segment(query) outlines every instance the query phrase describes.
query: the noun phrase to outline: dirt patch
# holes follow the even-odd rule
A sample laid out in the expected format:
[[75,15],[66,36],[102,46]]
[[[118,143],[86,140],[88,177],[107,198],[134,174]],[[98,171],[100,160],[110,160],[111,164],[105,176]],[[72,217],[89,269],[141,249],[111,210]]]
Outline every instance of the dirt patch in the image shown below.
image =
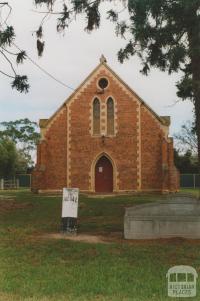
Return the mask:
[[50,234],[47,234],[41,237],[48,239],[63,239],[75,241],[90,243],[103,243],[105,244],[109,242],[104,239],[106,238],[101,236],[95,235],[83,234],[73,235],[69,235],[58,233],[54,233]]
[[64,239],[74,241],[84,242],[93,244],[98,243],[106,244],[117,243],[132,245],[181,245],[189,243],[190,244],[198,245],[200,244],[200,240],[193,239],[175,238],[162,239],[162,238],[158,239],[136,240],[128,240],[124,239],[123,234],[122,232],[109,232],[111,233],[91,234],[87,233],[83,234],[73,235],[67,235],[59,233],[51,233],[40,236],[40,239]]
[[24,209],[29,208],[33,206],[31,203],[21,203],[17,202],[14,198],[0,198],[0,213],[4,213],[10,211],[18,209]]
[[54,239],[58,240],[61,239],[74,241],[83,242],[94,244],[98,243],[105,244],[111,244],[115,243],[120,244],[125,244],[134,246],[144,246],[171,245],[180,247],[186,244],[193,245],[200,245],[200,240],[198,239],[186,239],[177,237],[173,238],[167,238],[139,240],[130,240],[124,239],[123,232],[118,231],[120,232],[112,232],[106,233],[102,232],[96,233],[86,233],[75,235],[68,235],[60,233],[49,233],[42,235],[38,235],[34,236],[34,240],[37,236],[37,239],[41,240],[46,239]]

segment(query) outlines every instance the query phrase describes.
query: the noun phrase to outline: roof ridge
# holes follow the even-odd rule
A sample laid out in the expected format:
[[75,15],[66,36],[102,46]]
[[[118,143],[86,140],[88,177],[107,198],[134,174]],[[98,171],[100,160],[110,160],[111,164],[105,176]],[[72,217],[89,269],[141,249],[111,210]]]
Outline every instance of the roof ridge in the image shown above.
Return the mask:
[[100,62],[89,74],[73,92],[51,116],[46,123],[46,127],[62,108],[76,95],[81,88],[93,75],[102,65],[106,67],[106,69],[114,75],[114,77],[118,79],[121,83],[123,85],[134,95],[135,95],[138,100],[155,116],[162,125],[166,125],[166,123],[163,119],[163,118],[158,115],[139,95],[118,75],[107,63],[106,58],[102,55],[100,59]]

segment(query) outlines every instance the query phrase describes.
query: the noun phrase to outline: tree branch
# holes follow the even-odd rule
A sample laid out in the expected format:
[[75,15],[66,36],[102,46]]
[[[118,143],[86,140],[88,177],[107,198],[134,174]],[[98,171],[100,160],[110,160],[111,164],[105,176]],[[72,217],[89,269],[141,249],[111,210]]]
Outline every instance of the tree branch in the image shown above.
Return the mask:
[[1,7],[6,6],[10,9],[9,10],[8,14],[6,18],[3,22],[3,23],[0,23],[1,27],[2,26],[5,24],[6,24],[7,21],[12,11],[12,7],[10,6],[8,2],[0,2],[0,6],[1,5],[3,6]]
[[0,73],[1,73],[6,76],[13,79],[16,77],[10,75],[6,73],[1,70],[0,69]]
[[8,53],[12,55],[13,55],[17,56],[18,54],[19,53],[14,53],[8,50],[1,46],[0,47],[0,48],[7,52]]
[[4,52],[0,50],[0,52],[8,62],[10,64],[11,68],[13,71],[13,72],[15,75],[16,77],[17,74],[14,68],[12,63],[4,53]]

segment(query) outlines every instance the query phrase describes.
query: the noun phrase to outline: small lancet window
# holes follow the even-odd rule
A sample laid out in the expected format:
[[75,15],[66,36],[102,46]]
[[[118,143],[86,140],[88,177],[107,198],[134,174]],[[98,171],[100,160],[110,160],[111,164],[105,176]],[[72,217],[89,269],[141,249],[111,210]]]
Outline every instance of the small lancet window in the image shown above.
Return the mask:
[[114,135],[114,102],[112,98],[110,96],[107,101],[107,134],[110,135]]
[[100,134],[100,102],[98,98],[95,98],[93,102],[93,134]]

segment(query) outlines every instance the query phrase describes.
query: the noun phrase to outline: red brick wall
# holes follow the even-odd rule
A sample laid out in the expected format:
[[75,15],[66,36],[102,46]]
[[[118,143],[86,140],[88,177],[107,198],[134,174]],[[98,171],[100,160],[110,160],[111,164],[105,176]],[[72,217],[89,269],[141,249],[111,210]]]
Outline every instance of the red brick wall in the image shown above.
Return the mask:
[[[97,78],[95,78],[87,88],[85,92],[81,94],[79,98],[70,105],[70,109],[71,149],[71,186],[79,187],[83,190],[90,190],[90,179],[88,175],[90,174],[92,162],[93,162],[99,153],[103,152],[109,155],[114,160],[119,176],[118,178],[119,190],[132,190],[136,189],[136,131],[136,102],[133,102],[128,95],[123,92],[121,88],[117,86],[110,76],[109,78],[109,87],[104,94],[96,95],[101,101],[103,107],[105,107],[107,98],[111,96],[114,98],[117,109],[117,116],[116,127],[118,132],[115,137],[106,137],[103,145],[101,137],[91,137],[91,119],[90,121],[92,101],[97,90],[96,83]],[[105,75],[103,71],[99,76]],[[128,145],[128,147],[123,146]]]
[[162,189],[162,146],[163,134],[161,130],[157,120],[148,111],[147,113],[147,109],[142,106],[141,109],[141,158],[142,172],[141,170],[142,176],[142,189]]
[[[48,127],[44,139],[38,147],[38,161],[33,176],[33,181],[32,186],[36,189],[61,189],[65,186],[77,187],[85,191],[91,191],[93,185],[91,167],[97,157],[101,153],[105,153],[112,158],[116,167],[116,176],[115,189],[119,191],[130,191],[137,190],[137,173],[138,169],[137,150],[139,149],[138,130],[138,112],[139,104],[135,96],[131,96],[110,76],[102,69],[98,75],[94,77],[88,86],[72,101],[60,110]],[[175,189],[174,179],[178,177],[173,163],[172,152],[167,142],[163,145],[164,134],[160,127],[158,120],[141,105],[141,170],[142,190],[160,190]],[[105,137],[104,143],[101,136],[97,137],[91,136],[92,101],[96,95],[101,100],[101,108],[104,109],[106,105],[106,101],[109,96],[113,97],[117,111],[116,128],[117,132],[115,137]],[[96,82],[100,76],[106,76],[109,81],[109,86],[103,94],[97,94],[97,89]],[[165,175],[163,173],[163,165],[165,162],[169,169]],[[67,131],[69,135],[69,144],[67,144]],[[105,122],[102,124],[105,130]],[[67,163],[67,155],[70,161]],[[69,173],[67,176],[67,169]]]
[[67,109],[63,107],[62,111],[56,118],[48,128],[44,138],[38,146],[37,161],[36,169],[33,174],[33,180],[32,185],[33,189],[54,189],[56,190],[66,186],[67,184],[66,180],[67,176],[66,172],[67,168]]
[[146,108],[142,107],[141,112],[141,146],[142,184],[142,190],[148,190],[150,189],[168,191],[177,191],[179,188],[179,173],[174,165],[173,146],[173,141],[169,141],[166,139],[157,119],[156,119],[148,112]]
[[171,191],[175,191],[179,190],[180,184],[180,174],[176,167],[175,168],[174,161],[174,153],[173,144],[173,140],[170,140],[172,141],[168,144],[169,164],[169,190]]

